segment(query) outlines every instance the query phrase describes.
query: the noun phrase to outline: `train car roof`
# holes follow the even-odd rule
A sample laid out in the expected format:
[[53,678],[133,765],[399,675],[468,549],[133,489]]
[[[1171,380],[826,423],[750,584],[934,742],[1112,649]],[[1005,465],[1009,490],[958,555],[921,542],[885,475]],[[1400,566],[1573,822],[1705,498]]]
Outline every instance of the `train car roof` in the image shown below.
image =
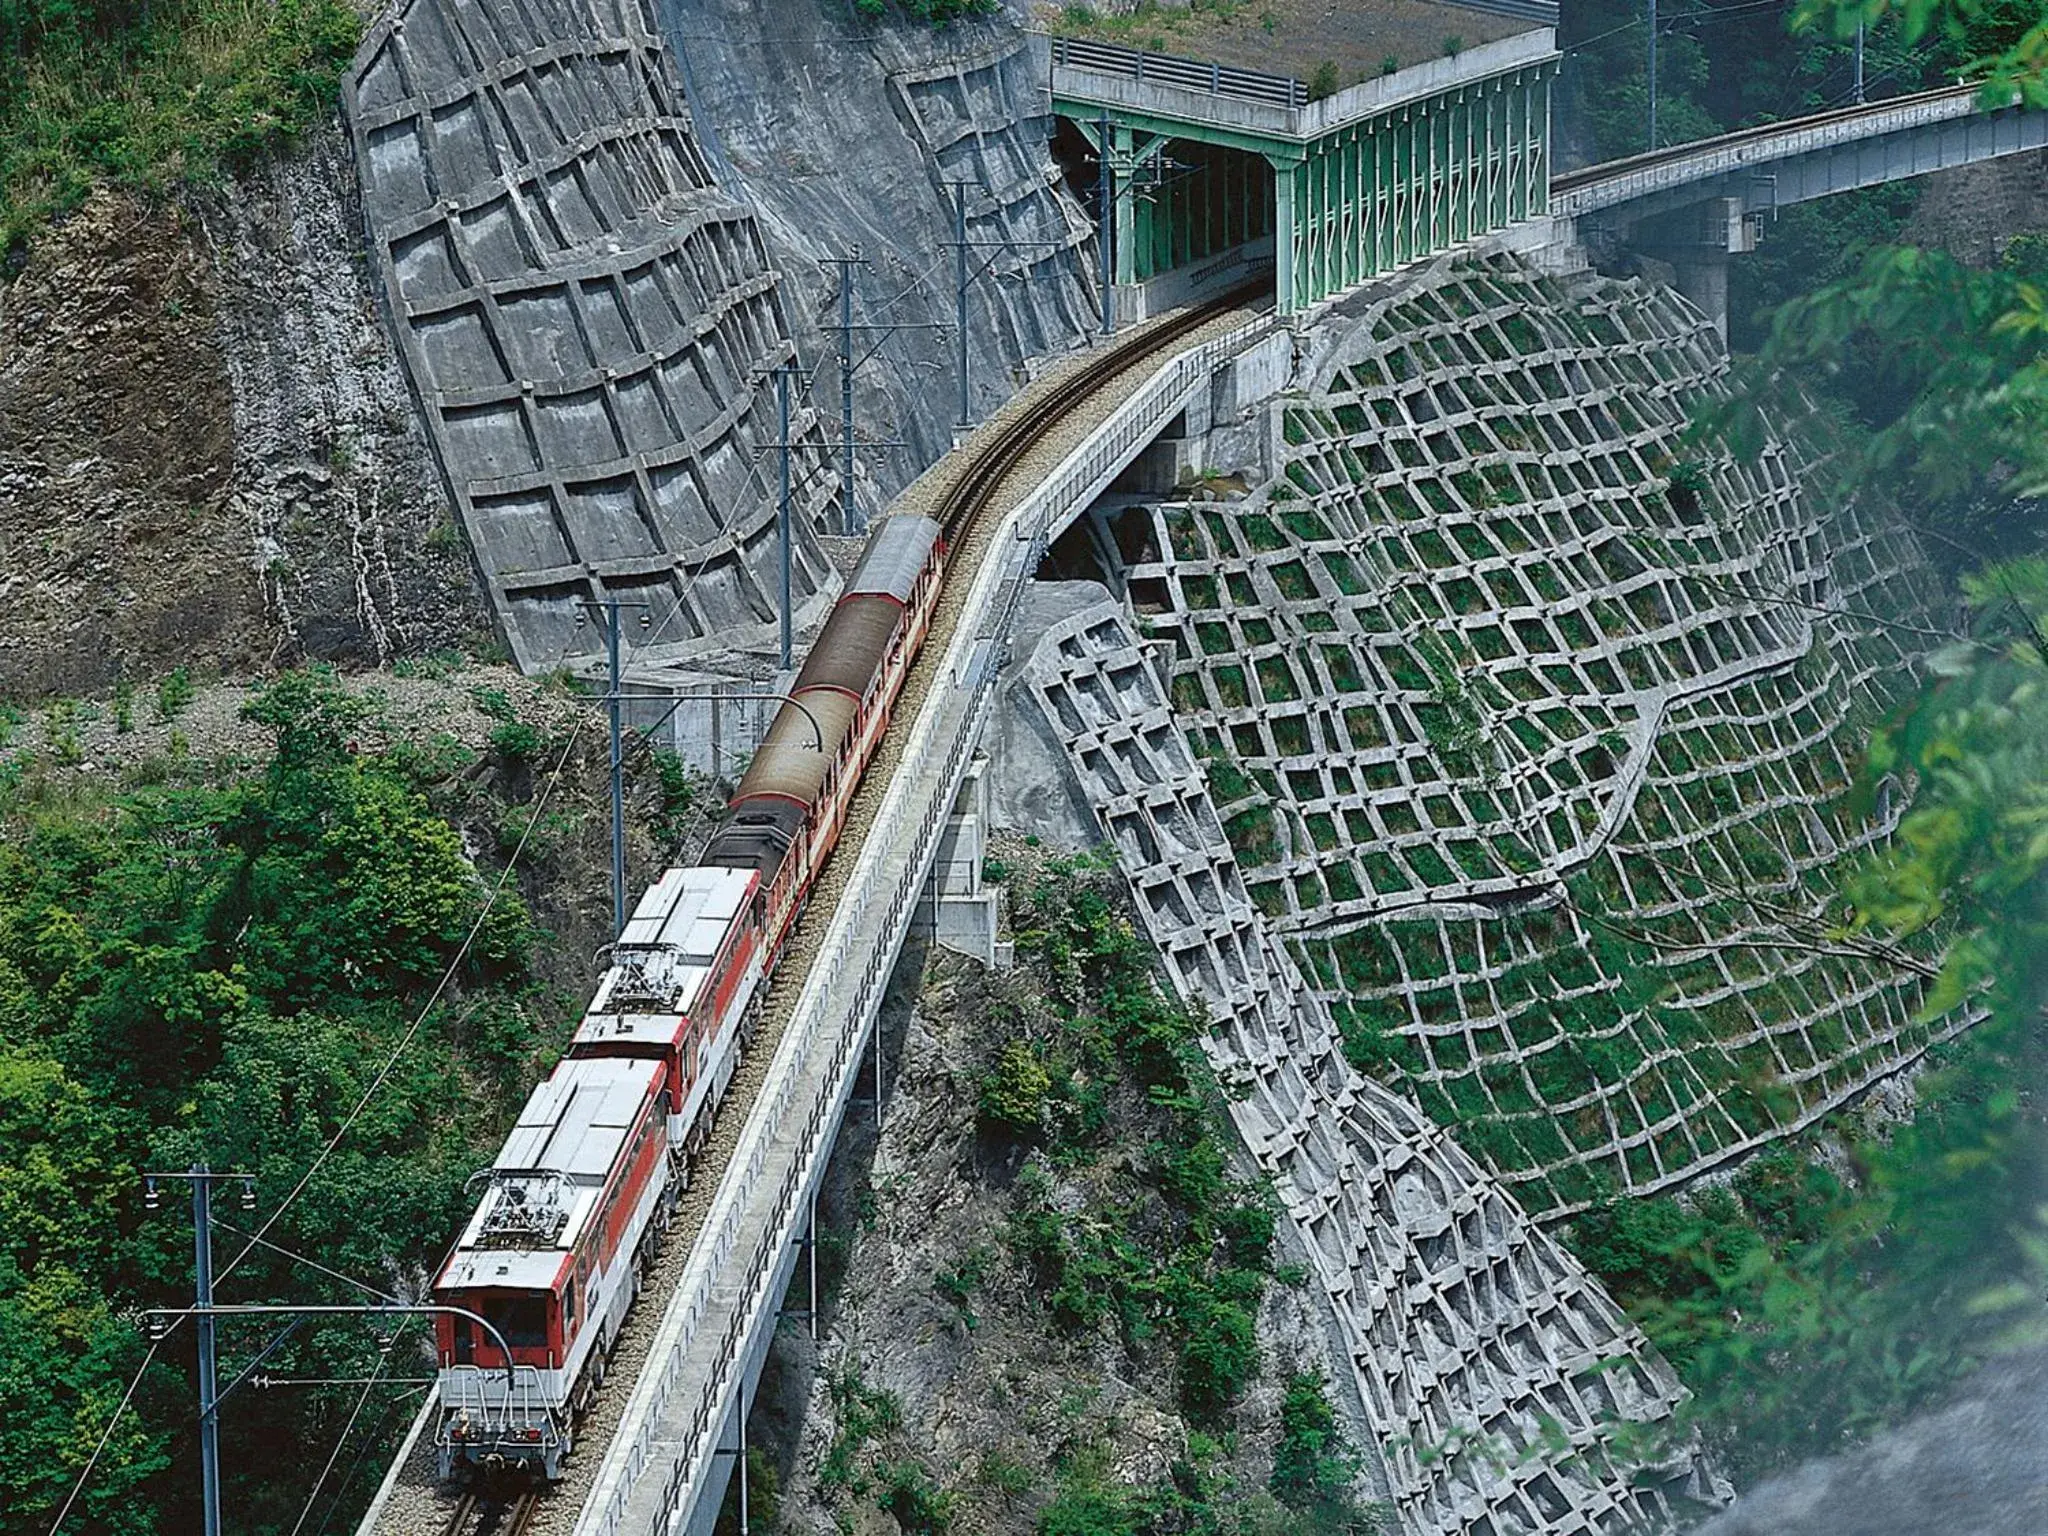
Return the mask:
[[[736,809],[750,797],[763,795],[783,797],[809,808],[819,797],[825,775],[850,730],[859,702],[839,692],[823,688],[810,691],[798,705],[786,702],[775,716],[731,802]],[[814,733],[809,711],[819,729]],[[823,751],[817,750],[821,735]]]
[[551,1288],[597,1206],[606,1180],[665,1071],[660,1061],[569,1058],[533,1090],[493,1167],[491,1181],[436,1285],[438,1289],[462,1287]]
[[942,529],[935,519],[915,514],[901,514],[884,519],[877,527],[844,590],[844,597],[879,594],[893,598],[898,604],[907,605],[916,581],[928,562]]
[[856,698],[865,698],[879,674],[894,637],[906,621],[904,605],[885,595],[853,594],[841,599],[812,646],[791,692],[802,698],[814,688],[833,688]]

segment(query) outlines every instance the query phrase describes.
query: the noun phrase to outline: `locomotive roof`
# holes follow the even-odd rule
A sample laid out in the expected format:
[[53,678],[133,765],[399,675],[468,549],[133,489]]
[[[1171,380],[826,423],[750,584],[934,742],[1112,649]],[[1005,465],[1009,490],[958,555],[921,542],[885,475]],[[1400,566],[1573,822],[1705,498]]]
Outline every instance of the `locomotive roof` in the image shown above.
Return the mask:
[[[439,1287],[481,1286],[519,1288],[552,1286],[567,1253],[574,1245],[595,1208],[606,1179],[658,1083],[663,1067],[659,1061],[569,1058],[533,1090],[493,1167],[493,1178],[438,1283]],[[549,1238],[524,1245],[478,1246],[490,1228],[508,1218],[536,1222],[550,1208],[559,1211],[559,1225]]]
[[643,895],[621,935],[615,954],[661,948],[686,965],[709,966],[748,898],[751,876],[745,871],[705,867],[669,868]]
[[915,583],[930,558],[932,548],[940,533],[940,526],[933,518],[912,514],[901,514],[884,519],[877,527],[844,591],[846,596],[885,595],[906,606]]
[[577,1182],[602,1184],[644,1103],[656,1089],[660,1063],[625,1059],[571,1059],[561,1062],[551,1076],[535,1087],[493,1167],[500,1170],[549,1170]]
[[651,1043],[671,1043],[681,1031],[683,1019],[699,1007],[715,958],[745,906],[756,878],[752,870],[695,867],[669,869],[640,899],[575,1038],[578,1043],[625,1039]]

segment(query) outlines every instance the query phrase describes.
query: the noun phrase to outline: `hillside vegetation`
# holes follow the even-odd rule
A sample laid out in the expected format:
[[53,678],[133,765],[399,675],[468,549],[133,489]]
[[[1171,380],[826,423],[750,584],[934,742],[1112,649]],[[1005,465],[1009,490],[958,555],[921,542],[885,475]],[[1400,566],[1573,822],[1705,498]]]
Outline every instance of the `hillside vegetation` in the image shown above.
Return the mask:
[[342,69],[353,52],[362,24],[345,0],[162,0],[136,7],[116,0],[0,0],[0,248],[12,268],[27,237],[40,223],[75,206],[97,179],[149,194],[212,181],[282,146],[334,108]]
[[[488,751],[441,733],[416,741],[386,727],[372,697],[319,673],[292,673],[254,694],[241,712],[275,747],[252,759],[200,757],[183,739],[191,690],[167,685],[153,701],[116,700],[117,728],[170,730],[170,751],[139,756],[118,784],[79,765],[78,706],[47,709],[34,749],[0,755],[0,1380],[9,1401],[9,1455],[0,1467],[0,1533],[45,1533],[133,1375],[141,1380],[66,1529],[148,1536],[197,1528],[189,1340],[180,1334],[151,1354],[134,1313],[191,1299],[192,1236],[183,1185],[169,1185],[161,1212],[145,1210],[141,1174],[200,1162],[257,1176],[253,1212],[222,1196],[215,1248],[222,1301],[337,1302],[418,1293],[466,1211],[465,1181],[494,1151],[506,1117],[554,1056],[575,1001],[539,981],[545,947],[507,862],[547,871],[576,835],[594,800],[554,784],[557,763],[589,768],[559,724],[522,719],[499,689],[477,689]],[[404,1394],[356,1390],[241,1388],[223,1408],[226,1499],[237,1531],[291,1531],[302,1510],[341,1520],[368,1495],[381,1434],[411,1412]],[[299,1330],[264,1368],[278,1377],[417,1376],[418,1334],[384,1357],[368,1324],[346,1318]],[[222,1376],[230,1380],[270,1334],[249,1324],[223,1329]],[[337,1441],[343,1453],[323,1486],[315,1481]]]

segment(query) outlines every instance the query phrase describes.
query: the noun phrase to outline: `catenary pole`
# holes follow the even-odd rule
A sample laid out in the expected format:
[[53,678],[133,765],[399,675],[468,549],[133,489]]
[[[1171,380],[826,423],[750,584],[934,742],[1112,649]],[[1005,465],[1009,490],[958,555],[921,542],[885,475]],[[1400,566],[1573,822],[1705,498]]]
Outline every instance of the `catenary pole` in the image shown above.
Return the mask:
[[1658,78],[1658,17],[1657,0],[1647,0],[1648,14],[1648,49],[1647,72],[1648,102],[1648,148],[1653,151],[1658,147],[1657,104]]
[[[221,1526],[219,1457],[219,1420],[217,1396],[215,1323],[210,1311],[201,1310],[196,1318],[203,1516],[203,1536],[220,1536]],[[209,1310],[213,1304],[211,1236],[211,1174],[203,1163],[190,1169],[195,1237],[195,1307]]]
[[972,424],[968,366],[968,275],[966,209],[967,182],[955,182],[956,321],[957,333],[956,363],[958,374],[958,426],[963,430]]
[[854,361],[852,350],[852,268],[861,258],[856,247],[850,255],[836,258],[840,281],[842,476],[840,533],[849,535],[858,531],[859,522],[855,502],[855,432],[853,403]]
[[244,1206],[254,1206],[254,1175],[243,1173],[217,1173],[201,1162],[184,1171],[145,1174],[145,1205],[153,1211],[159,1205],[158,1181],[190,1181],[194,1230],[194,1306],[189,1312],[195,1319],[202,1497],[202,1536],[221,1536],[221,1488],[219,1466],[219,1394],[217,1376],[217,1340],[214,1321],[212,1243],[212,1188],[217,1181],[242,1184]]
[[780,662],[785,673],[793,664],[792,570],[790,401],[789,396],[790,366],[786,364],[776,369],[780,433],[780,487],[778,520],[780,555]]
[[1101,302],[1101,332],[1106,338],[1114,333],[1114,298],[1113,294],[1116,197],[1112,156],[1112,124],[1106,108],[1098,117],[1098,235]]

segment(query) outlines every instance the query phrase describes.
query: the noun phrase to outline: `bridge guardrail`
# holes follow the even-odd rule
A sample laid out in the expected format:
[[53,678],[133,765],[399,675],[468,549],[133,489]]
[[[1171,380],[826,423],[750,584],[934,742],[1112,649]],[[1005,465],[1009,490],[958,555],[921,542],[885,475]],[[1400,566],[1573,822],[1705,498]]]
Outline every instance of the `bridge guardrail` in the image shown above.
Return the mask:
[[[1004,638],[1056,517],[1091,497],[1181,408],[1189,391],[1222,361],[1278,326],[1267,315],[1168,359],[997,526],[928,701],[884,797],[852,882],[842,896],[802,994],[742,1137],[742,1152],[727,1168],[699,1243],[668,1313],[682,1305],[682,1322],[647,1402],[628,1404],[642,1422],[626,1452],[625,1473],[599,1510],[585,1509],[577,1521],[578,1536],[628,1536],[624,1523],[631,1496],[654,1457],[659,1422],[699,1344],[698,1327],[713,1304],[714,1281],[727,1273],[754,1195],[775,1157],[773,1130],[802,1108],[802,1128],[767,1221],[746,1263],[737,1304],[713,1352],[704,1391],[683,1432],[650,1536],[658,1536],[711,1454],[710,1430],[723,1411],[733,1371],[772,1297],[763,1283],[793,1239],[802,1194],[829,1151],[828,1125],[850,1087],[859,1049],[873,1022],[935,850],[995,694],[996,666],[966,670],[977,649]],[[943,743],[938,720],[962,680],[969,693]],[[828,1009],[834,978],[857,975],[847,1007]],[[818,1050],[830,1050],[829,1065],[821,1076],[812,1065]],[[816,1090],[807,1108],[793,1102],[807,1084]],[[889,853],[906,837],[910,851],[898,862]],[[879,902],[879,921],[863,921]]]
[[1050,39],[1053,65],[1130,78],[1140,84],[1164,85],[1254,101],[1291,109],[1307,104],[1308,87],[1299,79],[1198,61],[1117,44],[1053,35]]

